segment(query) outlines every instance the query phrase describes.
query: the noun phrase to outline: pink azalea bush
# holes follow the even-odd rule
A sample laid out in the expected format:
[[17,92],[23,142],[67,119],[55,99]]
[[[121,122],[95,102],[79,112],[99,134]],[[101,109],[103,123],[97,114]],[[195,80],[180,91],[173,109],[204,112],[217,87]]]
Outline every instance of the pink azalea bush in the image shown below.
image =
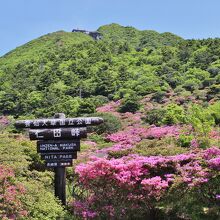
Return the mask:
[[[220,149],[214,147],[209,149],[201,151],[196,151],[186,154],[182,154],[174,156],[151,156],[147,157],[143,156],[133,155],[126,156],[119,159],[107,159],[94,157],[86,164],[81,164],[76,167],[75,171],[78,176],[78,187],[83,190],[82,196],[74,200],[72,204],[75,214],[86,219],[92,219],[98,216],[107,219],[134,219],[141,216],[148,218],[156,212],[157,205],[165,196],[169,191],[170,187],[178,183],[183,187],[190,189],[197,188],[205,184],[215,176],[220,169]],[[215,199],[218,200],[218,194],[216,194]]]
[[119,99],[118,101],[114,102],[115,101],[110,102],[103,106],[97,108],[96,111],[99,112],[105,112],[103,113],[109,112],[113,114],[115,114],[119,115],[119,113],[117,113],[117,109],[120,105],[121,103]]
[[0,124],[1,126],[5,126],[9,125],[10,121],[8,118],[9,117],[4,116],[0,116]]
[[2,131],[2,132],[6,129],[9,124],[10,126],[10,121],[8,117],[6,116],[0,116],[0,131]]
[[125,130],[117,132],[118,133],[111,134],[107,136],[107,140],[116,143],[111,147],[100,150],[106,152],[111,151],[115,151],[124,150],[132,148],[143,139],[150,138],[155,138],[160,139],[164,137],[178,137],[180,129],[178,126],[165,126],[161,127],[153,126],[149,128],[138,126],[130,126],[125,129]]
[[20,199],[21,197],[25,192],[25,190],[23,186],[19,184],[14,183],[14,176],[13,170],[2,165],[0,165],[0,218],[3,219],[18,219],[22,217],[27,216],[27,212],[24,208]]
[[142,115],[140,112],[135,113],[127,112],[126,113],[122,113],[121,112],[120,117],[123,122],[123,127],[126,128],[129,126],[139,126],[141,125],[141,121]]
[[178,137],[180,131],[180,127],[176,126],[163,126],[161,127],[153,126],[149,128],[145,134],[145,138],[156,138],[160,139],[161,138],[170,136],[174,137]]
[[220,131],[215,130],[213,129],[210,133],[210,135],[209,133],[210,138],[218,140],[220,139]]

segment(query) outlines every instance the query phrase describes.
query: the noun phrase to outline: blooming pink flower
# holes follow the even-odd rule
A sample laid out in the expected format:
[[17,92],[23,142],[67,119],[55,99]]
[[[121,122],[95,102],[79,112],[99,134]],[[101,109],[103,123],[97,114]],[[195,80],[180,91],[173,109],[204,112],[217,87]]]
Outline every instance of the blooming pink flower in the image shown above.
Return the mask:
[[218,200],[220,200],[220,195],[218,193],[216,196],[217,201]]

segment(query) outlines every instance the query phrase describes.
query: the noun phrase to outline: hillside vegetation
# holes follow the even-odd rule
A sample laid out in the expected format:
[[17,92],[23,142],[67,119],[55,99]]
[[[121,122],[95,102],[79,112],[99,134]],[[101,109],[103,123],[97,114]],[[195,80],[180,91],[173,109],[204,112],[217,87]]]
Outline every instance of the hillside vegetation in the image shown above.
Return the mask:
[[[74,33],[58,32],[46,35],[30,42],[16,49],[0,58],[0,110],[2,114],[8,114],[17,116],[24,115],[33,115],[37,117],[51,115],[54,111],[64,112],[68,115],[76,115],[80,114],[80,104],[88,105],[88,113],[92,112],[101,101],[115,100],[120,99],[128,95],[134,95],[142,97],[151,93],[158,92],[177,91],[183,94],[193,94],[197,97],[201,93],[209,94],[206,101],[209,101],[212,97],[212,92],[217,89],[220,81],[219,76],[219,71],[220,39],[194,40],[184,40],[179,37],[169,33],[160,34],[154,31],[139,31],[131,27],[124,27],[114,24],[106,26],[100,27],[99,30],[104,35],[104,39],[99,41],[95,41],[90,37],[81,33]],[[86,100],[79,100],[80,95]],[[98,98],[95,102],[96,96],[104,96]]]
[[[220,100],[220,39],[186,40],[171,33],[160,33],[150,30],[141,31],[131,27],[124,27],[117,24],[101,26],[98,30],[103,36],[102,40],[96,41],[86,34],[60,31],[48,34],[19,47],[0,58],[0,130],[1,134],[0,145],[0,218],[7,219],[98,219],[107,219],[180,220],[214,220],[220,218],[220,189],[219,185],[220,175]],[[70,117],[91,115],[103,117],[104,123],[96,127],[88,128],[89,134],[87,139],[82,141],[81,150],[73,167],[67,170],[68,206],[65,210],[53,195],[53,175],[51,171],[46,171],[42,161],[36,152],[35,145],[27,140],[26,133],[20,134],[13,126],[14,119],[52,117],[55,112],[63,112]]]

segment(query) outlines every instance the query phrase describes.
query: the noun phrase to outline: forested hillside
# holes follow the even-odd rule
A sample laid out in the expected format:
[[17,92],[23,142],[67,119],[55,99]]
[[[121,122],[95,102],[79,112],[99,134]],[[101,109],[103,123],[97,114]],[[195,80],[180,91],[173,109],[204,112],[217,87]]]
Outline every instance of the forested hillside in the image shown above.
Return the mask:
[[[220,172],[220,134],[219,130],[220,116],[220,39],[187,40],[168,32],[162,34],[152,30],[141,31],[131,27],[124,27],[117,24],[101,26],[98,30],[104,37],[97,41],[85,34],[60,31],[43,36],[17,48],[0,58],[0,120],[0,129],[1,133],[0,146],[0,218],[9,219],[68,219],[93,219],[194,220],[215,220],[220,218]],[[103,117],[104,124],[89,129],[88,139],[82,141],[81,151],[73,167],[67,169],[67,188],[68,206],[65,210],[53,195],[53,174],[50,169],[46,171],[42,160],[36,152],[35,143],[30,143],[25,134],[15,129],[13,125],[14,120],[20,118],[36,118],[51,117],[57,112],[62,112],[70,117],[91,115]]]
[[[99,41],[95,41],[90,37],[81,33],[76,33],[58,32],[46,35],[38,39],[32,41],[12,51],[4,56],[0,59],[0,73],[1,77],[0,88],[0,109],[2,114],[8,114],[17,116],[24,115],[31,115],[38,116],[51,115],[54,111],[63,112],[73,116],[80,114],[80,105],[84,105],[88,106],[88,113],[91,113],[100,102],[111,100],[117,100],[129,95],[136,96],[140,98],[151,93],[172,91],[184,94],[192,94],[195,96],[199,96],[201,92],[207,94],[207,102],[211,99],[213,90],[218,89],[219,77],[219,59],[220,51],[219,47],[220,43],[220,39],[196,40],[184,40],[170,33],[166,33],[160,34],[154,31],[139,31],[131,27],[123,27],[116,24],[100,27],[99,31],[104,35],[104,39]],[[80,101],[80,96],[84,98]],[[96,96],[103,96],[96,98]]]

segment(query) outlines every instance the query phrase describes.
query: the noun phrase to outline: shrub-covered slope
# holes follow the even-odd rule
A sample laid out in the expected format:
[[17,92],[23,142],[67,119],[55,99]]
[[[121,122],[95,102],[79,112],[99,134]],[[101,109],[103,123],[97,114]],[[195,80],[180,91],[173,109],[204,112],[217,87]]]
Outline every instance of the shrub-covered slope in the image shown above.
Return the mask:
[[[0,192],[1,196],[0,207],[0,218],[19,219],[148,219],[177,219],[184,220],[219,219],[220,213],[219,207],[220,191],[219,184],[220,156],[219,143],[220,103],[220,39],[194,40],[186,40],[169,33],[160,34],[154,31],[140,31],[133,28],[112,24],[98,28],[103,35],[103,40],[95,41],[85,34],[60,32],[49,34],[20,47],[0,58],[0,114],[13,115],[0,117],[0,130],[2,134],[0,144]],[[54,112],[63,112],[70,116],[90,114],[104,118],[105,122],[101,125],[88,129],[89,134],[87,140],[82,140],[81,152],[74,162],[74,175],[71,168],[67,170],[68,194],[68,209],[73,214],[65,212],[53,195],[52,173],[45,170],[34,145],[20,135],[9,134],[16,131],[12,126],[8,126],[13,117],[51,117]]]
[[141,97],[156,92],[162,92],[172,91],[182,93],[195,93],[198,97],[203,90],[208,101],[216,96],[212,94],[219,90],[220,39],[194,40],[185,40],[175,35],[168,33],[159,34],[153,31],[139,31],[131,27],[125,27],[115,24],[99,27],[99,31],[104,35],[103,40],[95,41],[89,36],[81,33],[74,33],[58,32],[46,35],[30,42],[14,50],[0,58],[0,110],[2,114],[11,114],[17,116],[23,115],[46,116],[56,111],[62,111],[72,116],[84,113],[91,113],[99,105],[111,99],[119,99],[129,95]]
[[124,27],[114,23],[113,24],[100,27],[98,30],[103,35],[105,40],[110,41],[115,41],[123,43],[127,43],[137,48],[150,47],[158,47],[167,45],[168,46],[175,46],[177,43],[185,41],[182,38],[178,36],[171,33],[167,32],[161,34],[155,31],[151,30],[140,31],[130,26]]

